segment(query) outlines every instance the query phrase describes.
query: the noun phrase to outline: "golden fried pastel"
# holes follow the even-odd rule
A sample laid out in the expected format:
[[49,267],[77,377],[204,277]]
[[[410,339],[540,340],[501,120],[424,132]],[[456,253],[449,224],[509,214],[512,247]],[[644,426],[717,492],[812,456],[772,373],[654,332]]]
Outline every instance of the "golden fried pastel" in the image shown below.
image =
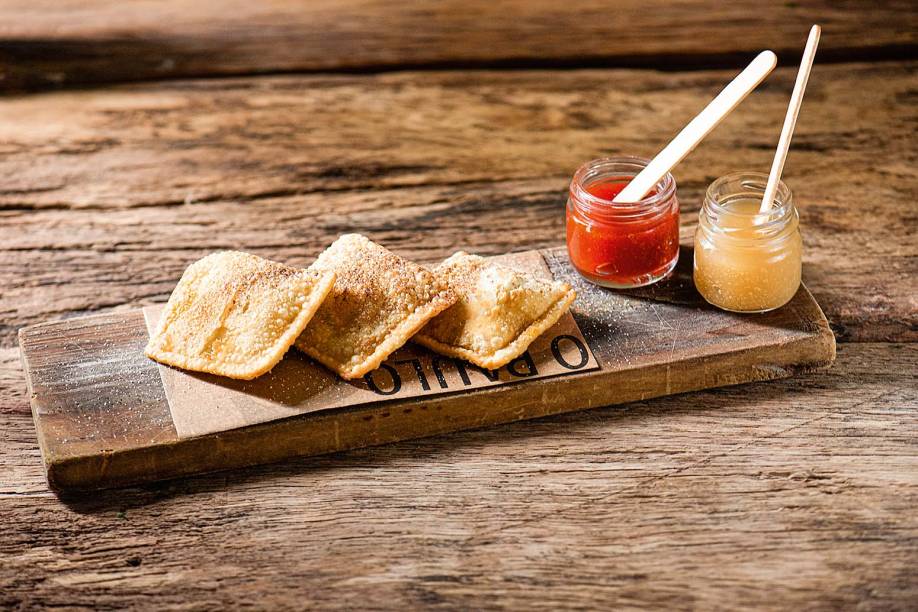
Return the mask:
[[431,321],[412,340],[444,355],[461,358],[486,369],[496,369],[508,363],[523,353],[535,339],[554,324],[566,312],[576,295],[573,289],[566,283],[541,279],[463,252],[457,252],[438,266],[433,272],[447,281],[450,288],[459,295],[458,302]]
[[336,372],[344,379],[357,378],[377,368],[386,357],[401,346],[431,319],[456,302],[456,296],[429,271],[398,256],[360,234],[349,234],[341,237],[319,256],[313,267],[336,272],[337,279],[334,289],[296,342],[296,347]]
[[332,270],[301,270],[242,252],[227,251],[212,254],[191,264],[185,271],[167,303],[145,350],[146,356],[168,365],[240,379],[251,379],[267,372],[279,361],[313,316],[334,285],[335,276]]

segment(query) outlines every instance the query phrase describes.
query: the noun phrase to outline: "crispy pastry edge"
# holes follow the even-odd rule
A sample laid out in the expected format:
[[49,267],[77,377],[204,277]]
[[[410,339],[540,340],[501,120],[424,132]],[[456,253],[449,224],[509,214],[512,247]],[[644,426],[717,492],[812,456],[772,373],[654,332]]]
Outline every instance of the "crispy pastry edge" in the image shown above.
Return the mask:
[[302,346],[294,344],[296,348],[337,373],[342,379],[347,380],[358,378],[379,367],[382,362],[391,354],[410,340],[426,323],[458,301],[458,296],[452,291],[447,289],[437,294],[433,299],[416,309],[412,314],[389,331],[374,351],[358,364],[349,367],[321,352],[312,347]]
[[517,336],[515,340],[504,347],[492,353],[485,354],[456,346],[442,343],[429,336],[420,333],[414,336],[412,340],[434,351],[444,355],[463,359],[478,366],[491,370],[497,369],[505,365],[523,353],[533,341],[557,322],[569,308],[576,297],[575,289],[569,288],[565,295]]
[[[283,357],[311,320],[334,286],[336,275],[332,270],[315,270],[318,277],[314,290],[310,292],[310,298],[304,305],[291,327],[279,338],[275,345],[281,347],[272,352],[268,353],[257,362],[255,367],[246,369],[235,367],[216,368],[211,366],[209,361],[196,357],[191,357],[170,351],[160,351],[151,349],[152,339],[162,331],[159,325],[149,340],[144,352],[146,356],[160,363],[188,370],[202,372],[240,380],[252,380],[270,371]],[[160,321],[167,314],[164,309]]]

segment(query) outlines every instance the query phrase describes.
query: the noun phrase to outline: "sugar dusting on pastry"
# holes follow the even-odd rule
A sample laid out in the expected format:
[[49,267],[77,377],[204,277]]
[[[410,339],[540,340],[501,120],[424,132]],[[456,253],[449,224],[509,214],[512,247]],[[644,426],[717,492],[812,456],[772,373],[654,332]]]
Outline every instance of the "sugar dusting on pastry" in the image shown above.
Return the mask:
[[268,371],[280,360],[311,318],[334,284],[334,272],[326,270],[301,270],[246,253],[227,251],[212,254],[190,265],[185,271],[164,309],[145,350],[146,356],[168,365],[240,379],[252,379]]
[[430,322],[413,340],[445,355],[465,359],[481,367],[495,369],[510,362],[524,352],[530,343],[550,327],[566,312],[576,295],[567,283],[545,280],[461,251],[456,253],[439,265],[435,271],[459,297],[457,303]]
[[456,302],[457,296],[435,275],[421,266],[399,256],[359,234],[348,234],[341,237],[320,255],[314,265],[317,269],[334,271],[337,278],[334,288],[313,319],[295,343],[296,347],[347,379],[359,377],[377,368],[385,358],[401,346],[433,317]]

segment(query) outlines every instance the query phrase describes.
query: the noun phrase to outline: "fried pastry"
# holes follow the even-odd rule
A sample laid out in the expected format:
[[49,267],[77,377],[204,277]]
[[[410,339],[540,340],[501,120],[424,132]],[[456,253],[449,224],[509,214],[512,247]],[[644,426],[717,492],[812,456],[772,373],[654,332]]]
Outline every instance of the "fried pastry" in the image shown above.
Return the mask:
[[296,342],[294,346],[336,372],[344,379],[357,378],[377,368],[385,358],[401,346],[432,318],[456,302],[456,295],[429,271],[396,255],[360,234],[348,234],[341,237],[320,255],[313,266],[318,269],[334,271],[337,276],[336,286]]
[[457,303],[432,320],[412,340],[444,355],[461,358],[486,369],[497,369],[522,354],[537,337],[553,325],[566,312],[576,295],[573,289],[566,283],[539,279],[533,275],[515,270],[460,251],[441,263],[434,271],[460,297]]
[[334,285],[335,276],[332,270],[301,270],[242,252],[226,251],[209,255],[188,266],[169,299],[145,350],[147,356],[162,363],[186,369],[249,380],[267,372],[278,362],[306,326]]

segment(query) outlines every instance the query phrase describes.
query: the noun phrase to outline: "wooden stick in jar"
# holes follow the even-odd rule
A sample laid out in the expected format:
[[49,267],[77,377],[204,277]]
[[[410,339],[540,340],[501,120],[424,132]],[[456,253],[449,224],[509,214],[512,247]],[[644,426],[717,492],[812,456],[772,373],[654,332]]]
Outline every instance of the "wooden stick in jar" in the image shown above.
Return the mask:
[[772,208],[777,187],[781,177],[805,91],[821,32],[820,26],[814,24],[810,31],[788,108],[777,148],[760,208],[759,214],[767,213]]
[[618,203],[634,203],[644,198],[663,177],[683,159],[750,93],[754,90],[775,67],[778,58],[772,51],[766,50],[761,53],[736,77],[660,152],[649,163],[612,201]]

